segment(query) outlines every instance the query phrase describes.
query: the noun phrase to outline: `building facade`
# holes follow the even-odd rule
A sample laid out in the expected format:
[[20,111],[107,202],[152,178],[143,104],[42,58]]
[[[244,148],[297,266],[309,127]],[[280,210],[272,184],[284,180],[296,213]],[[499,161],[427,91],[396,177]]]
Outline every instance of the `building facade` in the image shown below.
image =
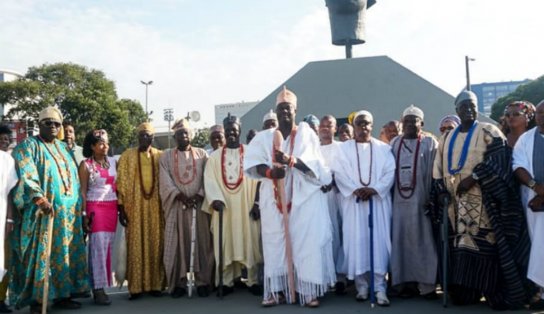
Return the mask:
[[487,83],[475,84],[471,85],[471,90],[477,95],[478,101],[478,110],[483,114],[487,116],[491,116],[491,110],[493,105],[499,98],[507,95],[516,90],[517,87],[528,82],[531,81],[527,79],[520,81],[499,82]]
[[236,103],[216,105],[215,108],[215,124],[222,124],[223,120],[229,113],[240,118],[258,104],[258,101],[247,102],[241,101],[243,102]]

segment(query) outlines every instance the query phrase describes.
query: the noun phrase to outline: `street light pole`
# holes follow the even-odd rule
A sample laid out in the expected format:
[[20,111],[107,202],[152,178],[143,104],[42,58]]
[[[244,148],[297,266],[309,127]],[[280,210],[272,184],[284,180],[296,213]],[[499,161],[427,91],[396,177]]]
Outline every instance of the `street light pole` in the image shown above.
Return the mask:
[[140,82],[146,86],[146,91],[145,108],[146,120],[149,121],[148,103],[148,86],[151,85],[152,85],[153,81],[147,81],[149,82],[142,81]]
[[468,57],[470,56],[465,56],[466,77],[466,90],[469,91],[471,90],[470,77],[469,65],[469,61],[475,61],[475,59],[473,58]]
[[164,120],[168,122],[168,148],[171,148],[171,129],[170,125],[173,120],[174,120],[173,115],[173,109],[171,108],[166,108],[168,109],[164,109]]

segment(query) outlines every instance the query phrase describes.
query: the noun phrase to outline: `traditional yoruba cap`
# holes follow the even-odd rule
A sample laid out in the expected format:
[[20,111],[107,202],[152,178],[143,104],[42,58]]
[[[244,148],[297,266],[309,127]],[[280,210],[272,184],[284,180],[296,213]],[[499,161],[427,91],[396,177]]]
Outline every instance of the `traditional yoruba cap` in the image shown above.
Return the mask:
[[184,118],[180,118],[175,121],[172,127],[172,129],[175,133],[178,130],[185,128],[186,129],[191,130],[191,128],[188,120]]
[[154,128],[151,124],[152,123],[147,122],[143,122],[138,126],[136,130],[139,132],[145,131],[149,132],[153,134],[155,133],[155,129]]
[[319,126],[320,122],[318,118],[314,115],[313,114],[309,114],[303,118],[303,121],[311,125]]
[[405,109],[402,116],[403,118],[408,115],[412,115],[418,117],[422,120],[424,120],[424,115],[423,111],[419,108],[412,104],[407,108]]
[[297,96],[291,91],[286,88],[284,85],[282,91],[279,92],[276,99],[276,106],[282,103],[288,103],[292,104],[296,109],[297,105]]
[[230,114],[230,111],[227,116],[227,117],[224,118],[223,122],[223,126],[225,126],[228,124],[236,124],[239,126],[241,126],[241,122],[239,118],[235,116]]
[[368,116],[373,123],[373,116],[369,111],[365,110],[361,110],[354,113],[352,123],[353,124],[358,116],[363,115]]
[[58,108],[52,106],[48,106],[39,113],[39,117],[38,122],[41,122],[42,120],[49,119],[59,123],[63,123],[63,116],[59,109],[56,109]]
[[458,116],[456,115],[445,115],[441,120],[439,124],[439,126],[440,128],[442,124],[446,122],[452,122],[456,124],[457,125],[459,125],[461,122]]
[[215,125],[210,128],[210,133],[218,132],[223,133],[224,133],[224,129],[222,125]]
[[471,91],[464,90],[456,97],[455,102],[455,106],[458,107],[462,102],[466,100],[471,100],[477,107],[477,103],[478,103],[476,94],[475,94]]
[[263,119],[263,123],[264,122],[268,120],[276,120],[277,122],[277,116],[275,112],[271,109],[268,113],[264,115]]

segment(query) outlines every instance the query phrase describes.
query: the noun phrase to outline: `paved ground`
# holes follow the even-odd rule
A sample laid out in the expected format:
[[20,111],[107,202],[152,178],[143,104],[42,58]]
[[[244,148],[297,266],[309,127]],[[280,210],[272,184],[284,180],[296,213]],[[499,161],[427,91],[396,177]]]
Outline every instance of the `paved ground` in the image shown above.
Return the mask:
[[[283,305],[270,308],[264,308],[260,306],[261,298],[250,295],[247,291],[237,291],[221,300],[213,295],[207,298],[194,297],[190,299],[185,296],[179,299],[174,299],[166,294],[159,298],[145,296],[137,300],[129,301],[126,291],[110,293],[113,303],[109,306],[97,306],[92,303],[92,299],[81,299],[84,308],[76,311],[50,310],[50,313],[79,314],[91,313],[104,314],[128,314],[180,313],[227,314],[262,313],[268,314],[313,313],[329,313],[338,314],[361,313],[385,313],[390,314],[399,313],[403,314],[412,313],[443,313],[447,314],[454,313],[496,313],[484,305],[478,305],[462,307],[453,307],[443,308],[441,300],[429,301],[421,298],[409,299],[401,299],[397,298],[391,299],[392,305],[387,308],[377,307],[371,310],[369,302],[361,303],[356,302],[353,295],[339,296],[331,294],[321,300],[321,306],[316,309],[305,308],[298,305]],[[17,313],[28,313],[28,309],[14,312]],[[529,311],[521,310],[516,313],[530,313]]]

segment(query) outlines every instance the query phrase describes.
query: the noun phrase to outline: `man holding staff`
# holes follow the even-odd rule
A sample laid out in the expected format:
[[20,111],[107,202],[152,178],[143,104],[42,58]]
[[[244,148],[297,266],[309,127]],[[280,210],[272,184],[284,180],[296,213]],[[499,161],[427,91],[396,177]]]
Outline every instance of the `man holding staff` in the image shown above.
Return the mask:
[[[296,126],[295,119],[297,99],[294,93],[284,88],[277,96],[276,109],[279,125],[277,131],[273,129],[260,131],[248,146],[244,161],[244,168],[247,174],[254,178],[261,179],[260,198],[263,250],[265,263],[264,278],[264,306],[272,306],[286,301],[290,303],[295,301],[292,297],[294,289],[298,293],[300,303],[312,307],[320,305],[318,299],[335,280],[335,271],[332,253],[332,233],[326,198],[320,189],[322,185],[330,183],[331,179],[323,164],[318,137],[308,124],[303,122]],[[286,207],[288,213],[288,224],[284,225],[282,202],[274,186],[276,180],[283,183]],[[282,142],[280,146],[281,150],[273,149],[273,139],[276,132],[281,132]],[[290,241],[292,250],[286,252],[286,241]],[[289,283],[291,275],[294,279],[294,287]],[[273,166],[273,161],[282,166]]]

